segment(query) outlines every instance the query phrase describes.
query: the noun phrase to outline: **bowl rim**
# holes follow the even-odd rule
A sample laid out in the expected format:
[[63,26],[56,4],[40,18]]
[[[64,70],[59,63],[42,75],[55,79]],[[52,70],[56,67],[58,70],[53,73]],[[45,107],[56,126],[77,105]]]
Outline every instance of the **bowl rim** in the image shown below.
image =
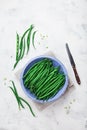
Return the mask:
[[[68,78],[68,74],[66,69],[63,63],[58,59],[52,56],[43,55],[35,57],[28,61],[26,65],[24,66],[20,75],[20,80],[21,86],[25,94],[31,99],[36,102],[41,103],[53,102],[54,101],[61,97],[65,92],[67,88],[69,83]],[[30,63],[34,61],[34,60],[41,59],[42,58],[47,58],[53,60],[59,64],[61,65],[59,66],[61,66],[66,77],[66,80],[64,86],[63,85],[62,89],[60,89],[58,93],[57,93],[55,97],[54,95],[54,97],[49,99],[49,100],[46,101],[45,99],[45,101],[41,100],[39,100],[31,96],[27,91],[23,83],[23,82],[22,78],[26,68],[28,67]]]

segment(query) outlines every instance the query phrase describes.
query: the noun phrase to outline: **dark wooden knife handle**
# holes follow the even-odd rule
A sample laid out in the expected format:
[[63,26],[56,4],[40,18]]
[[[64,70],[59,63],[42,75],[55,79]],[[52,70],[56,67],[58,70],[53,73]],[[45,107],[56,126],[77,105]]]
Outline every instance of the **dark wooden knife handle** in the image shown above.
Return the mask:
[[77,72],[76,67],[73,67],[74,73],[78,84],[82,84],[81,83],[79,76]]

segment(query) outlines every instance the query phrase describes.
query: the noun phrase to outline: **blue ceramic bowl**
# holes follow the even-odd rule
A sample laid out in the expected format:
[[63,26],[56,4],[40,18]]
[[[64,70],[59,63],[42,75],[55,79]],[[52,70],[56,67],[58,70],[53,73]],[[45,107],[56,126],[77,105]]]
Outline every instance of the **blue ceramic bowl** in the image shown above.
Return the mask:
[[[41,57],[37,57],[30,61],[29,62],[23,69],[20,77],[20,80],[22,88],[27,96],[33,100],[40,103],[51,102],[55,101],[56,100],[62,95],[63,95],[65,91],[68,86],[68,75],[66,69],[62,63],[57,59],[49,56],[39,56]],[[60,71],[63,72],[64,72],[66,80],[65,79],[65,83],[63,87],[61,87],[63,88],[59,90],[57,94],[53,97],[46,101],[36,99],[36,97],[28,90],[30,89],[28,89],[24,86],[23,79],[24,74],[26,73],[29,68],[31,68],[31,66],[35,64],[37,62],[43,59],[43,58],[47,58],[51,60],[52,60],[54,66],[56,67],[60,65],[61,67]]]

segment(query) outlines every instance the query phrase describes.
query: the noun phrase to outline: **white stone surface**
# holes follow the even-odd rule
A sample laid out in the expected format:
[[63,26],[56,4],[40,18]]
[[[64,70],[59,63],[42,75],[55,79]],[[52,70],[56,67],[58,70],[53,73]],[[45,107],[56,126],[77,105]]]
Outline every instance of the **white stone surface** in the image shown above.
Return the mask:
[[[0,0],[0,130],[59,130],[87,130],[87,44],[87,0],[29,0]],[[40,106],[39,104],[37,105],[33,102],[26,96],[21,88],[20,83],[15,77],[15,73],[20,69],[31,59],[36,56],[41,55],[49,51],[52,51],[58,59],[62,61],[67,68],[68,74],[74,85],[74,87],[70,88],[61,98],[54,103],[51,104],[46,107]],[[36,44],[36,50],[33,49],[32,44],[30,50],[29,55],[24,57],[22,61],[18,64],[17,68],[13,71],[13,65],[15,61],[15,53],[16,31],[21,35],[30,25],[30,24],[34,24],[38,31],[36,37],[35,46]],[[31,105],[36,115],[36,118],[33,117],[30,112],[27,108],[23,110],[19,111],[15,98],[8,86],[10,85],[9,80],[14,80],[18,91],[20,95],[28,101]],[[76,82],[69,60],[66,52],[65,45],[66,42],[68,42],[71,51],[75,60],[78,72],[81,79],[81,85],[79,86]],[[41,39],[40,34],[47,35],[49,36],[47,38]],[[40,41],[40,45],[38,44]]]

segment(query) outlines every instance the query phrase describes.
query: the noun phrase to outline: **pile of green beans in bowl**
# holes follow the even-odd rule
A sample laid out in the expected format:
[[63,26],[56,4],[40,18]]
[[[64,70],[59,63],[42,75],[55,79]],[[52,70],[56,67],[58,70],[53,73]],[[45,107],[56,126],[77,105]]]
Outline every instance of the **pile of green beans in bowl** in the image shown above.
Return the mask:
[[48,58],[44,58],[42,59],[39,61],[38,61],[35,63],[28,69],[27,70],[24,74],[22,78],[23,82],[25,88],[30,91],[31,94],[35,96],[37,100],[40,100],[47,101],[51,98],[52,98],[62,89],[64,85],[66,80],[65,76],[67,76],[62,72],[60,71],[61,67],[60,65],[55,67],[53,64],[52,60]]

